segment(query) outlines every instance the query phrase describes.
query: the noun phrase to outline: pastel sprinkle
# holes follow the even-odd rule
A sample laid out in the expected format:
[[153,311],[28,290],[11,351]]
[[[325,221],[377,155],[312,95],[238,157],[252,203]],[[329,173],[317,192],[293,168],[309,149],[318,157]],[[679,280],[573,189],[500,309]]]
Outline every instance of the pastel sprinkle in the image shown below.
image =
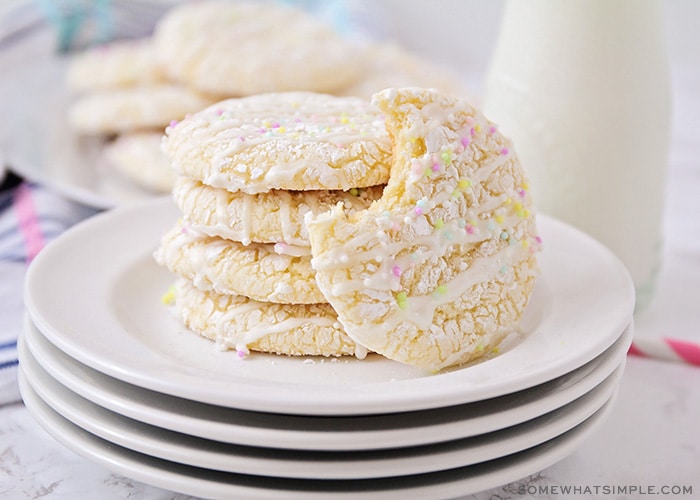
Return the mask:
[[444,226],[444,222],[441,217],[435,221],[434,226],[436,229],[440,229]]
[[449,165],[452,161],[452,152],[450,151],[446,151],[441,154],[441,157],[445,165]]
[[520,189],[518,192],[518,193],[522,199],[523,198],[526,196],[526,191],[524,189]]
[[467,223],[465,228],[467,233],[469,234],[473,234],[475,230],[475,229],[473,225],[469,223]]
[[465,136],[461,138],[461,143],[466,149],[470,143],[469,137]]
[[501,152],[501,155],[507,155],[509,152],[508,148],[502,148],[500,152]]
[[476,124],[474,127],[475,132],[479,133],[480,131],[481,133],[482,128],[480,124]]
[[169,126],[171,127],[175,127],[178,123],[178,121],[176,120],[172,120],[171,122],[170,120]]
[[174,304],[175,300],[175,288],[174,286],[170,286],[167,291],[161,298],[161,302],[166,305]]
[[407,302],[407,296],[406,292],[400,292],[396,294],[396,300],[398,305],[401,310],[406,309],[408,305]]
[[495,220],[497,224],[503,224],[504,220],[504,218],[501,214],[495,216]]
[[445,285],[440,285],[436,288],[436,292],[440,295],[444,295],[446,292],[447,294],[447,286]]
[[[358,196],[359,194],[359,190],[356,188],[351,188],[349,191],[349,193],[353,196]],[[389,215],[384,215],[387,216]]]
[[502,233],[501,231],[500,238],[503,240],[505,240],[509,238],[509,235],[507,231],[503,231]]
[[439,172],[441,170],[441,166],[437,163],[434,163],[432,167],[432,171],[435,172]]
[[397,277],[400,277],[402,273],[402,271],[400,267],[396,265],[392,267],[392,274]]
[[423,213],[423,211],[421,207],[416,207],[414,210],[415,214],[418,215],[422,215]]
[[458,181],[458,186],[461,190],[465,190],[471,187],[473,185],[472,184],[471,180],[464,178],[463,178]]
[[495,126],[491,126],[489,129],[489,133],[492,134],[494,134],[496,132],[496,128]]

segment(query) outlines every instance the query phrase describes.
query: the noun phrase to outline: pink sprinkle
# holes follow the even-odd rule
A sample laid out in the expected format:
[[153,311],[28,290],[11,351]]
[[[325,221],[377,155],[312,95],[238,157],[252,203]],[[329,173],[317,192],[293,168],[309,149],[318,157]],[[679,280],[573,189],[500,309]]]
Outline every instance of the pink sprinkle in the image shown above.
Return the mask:
[[520,189],[518,192],[518,193],[522,199],[523,198],[526,196],[526,191],[524,189]]
[[265,128],[262,128],[258,129],[259,134],[260,133],[264,133],[268,131]]
[[471,128],[470,132],[472,137],[473,136],[476,134],[475,128]]
[[501,149],[501,154],[503,155],[507,155],[509,152],[510,151],[506,148],[502,148],[504,149]]
[[[461,143],[465,148],[468,147],[468,146],[470,142],[469,138],[465,136],[461,138]],[[472,130],[472,135],[473,133],[473,128]]]
[[223,114],[224,110],[222,109],[218,109],[216,112],[217,115],[220,116]]
[[474,226],[470,224],[467,224],[465,228],[467,232],[467,233],[472,234],[474,233]]
[[416,215],[421,215],[423,214],[423,210],[419,207],[416,207],[414,210]]
[[542,238],[540,236],[536,236],[535,238],[536,242],[541,244],[542,242]]
[[274,122],[271,126],[271,128],[276,129],[276,128],[280,128],[280,124],[278,122]]
[[393,266],[392,269],[392,274],[397,277],[400,277],[402,273],[401,268],[398,266]]
[[186,227],[182,227],[181,229],[181,233],[184,234],[186,234],[188,232]]
[[237,353],[238,357],[240,358],[244,358],[248,355],[247,354],[246,352],[242,350],[238,350]]
[[489,130],[490,135],[491,134],[494,134],[496,132],[496,128],[495,126],[491,126]]
[[244,142],[246,140],[244,136],[239,136],[239,140],[242,142]]
[[178,121],[176,120],[172,120],[169,125],[171,127],[175,127],[178,123]]
[[439,172],[440,170],[440,165],[438,163],[434,163],[432,167],[432,171],[435,172]]

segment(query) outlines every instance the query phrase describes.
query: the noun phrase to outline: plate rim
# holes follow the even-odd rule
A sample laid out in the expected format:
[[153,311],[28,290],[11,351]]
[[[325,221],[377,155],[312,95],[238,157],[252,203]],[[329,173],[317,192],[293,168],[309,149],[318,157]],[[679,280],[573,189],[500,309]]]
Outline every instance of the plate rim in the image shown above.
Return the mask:
[[[228,417],[226,422],[206,422],[206,416],[196,416],[191,407],[185,412],[171,412],[157,408],[155,414],[148,412],[147,406],[137,411],[128,406],[146,406],[138,402],[125,401],[126,397],[107,392],[109,387],[99,388],[89,382],[89,378],[71,374],[68,366],[57,367],[48,351],[36,356],[37,343],[33,336],[41,337],[39,343],[46,342],[40,349],[54,349],[68,360],[107,379],[108,383],[124,384],[131,391],[145,391],[149,396],[152,391],[110,377],[75,360],[56,348],[35,328],[26,325],[20,340],[20,350],[25,349],[51,377],[71,391],[99,406],[132,419],[154,426],[203,438],[234,444],[285,449],[328,450],[346,450],[388,448],[428,444],[432,436],[440,435],[440,441],[468,438],[480,433],[497,431],[562,407],[588,392],[608,377],[626,357],[626,352],[632,339],[632,324],[614,345],[589,363],[596,363],[594,368],[586,369],[586,373],[570,385],[563,387],[557,382],[545,396],[549,406],[541,406],[542,397],[524,402],[519,398],[517,407],[484,414],[483,409],[477,417],[444,423],[405,426],[400,429],[406,433],[399,438],[396,432],[388,433],[386,429],[372,430],[363,429],[335,430],[329,429],[309,431],[297,429],[280,431],[282,424],[272,429],[263,426],[252,428],[243,424],[238,424]],[[197,401],[181,400],[187,404],[200,405]],[[227,408],[223,411],[248,412],[232,408]],[[393,414],[405,423],[404,414]],[[164,394],[164,398],[176,398],[175,403],[182,399]],[[315,416],[300,416],[316,420]],[[516,412],[518,420],[512,418]],[[571,373],[561,377],[571,377]],[[382,418],[392,418],[391,414]],[[586,365],[578,369],[585,370]]]
[[[613,344],[632,317],[634,308],[634,289],[629,274],[617,257],[600,243],[579,230],[545,215],[538,215],[538,225],[554,232],[562,232],[592,252],[608,266],[607,273],[599,273],[610,278],[614,274],[618,289],[615,297],[620,304],[598,304],[603,308],[614,309],[615,324],[606,325],[606,332],[592,332],[603,337],[575,352],[563,352],[547,367],[531,371],[525,376],[495,384],[490,379],[488,388],[482,385],[467,392],[456,384],[468,369],[472,375],[487,363],[463,369],[420,378],[392,382],[390,394],[376,391],[376,387],[367,385],[353,392],[344,386],[341,396],[337,391],[325,390],[320,386],[313,387],[314,392],[323,392],[322,396],[313,398],[313,403],[299,401],[288,389],[301,389],[298,384],[291,384],[282,391],[265,381],[242,379],[250,389],[249,394],[218,392],[210,387],[204,392],[196,376],[186,373],[176,366],[169,366],[173,375],[179,378],[177,383],[154,375],[142,366],[135,370],[131,356],[126,362],[133,366],[118,366],[114,359],[107,359],[104,353],[95,353],[95,347],[75,344],[77,340],[49,321],[32,296],[44,285],[43,268],[49,266],[54,255],[92,232],[99,232],[133,219],[155,217],[158,222],[154,225],[164,232],[171,218],[173,222],[178,216],[171,199],[157,199],[104,212],[79,223],[47,246],[30,265],[25,283],[25,304],[32,321],[51,342],[72,357],[97,370],[124,381],[160,392],[218,405],[254,410],[304,414],[327,414],[380,413],[420,409],[464,403],[501,395],[523,389],[552,379],[585,364]],[[487,362],[498,367],[531,339],[531,334],[513,350],[495,357]],[[275,398],[258,398],[250,395],[259,394],[261,390],[276,390]],[[416,399],[414,387],[430,389],[430,393]],[[144,253],[154,250],[153,242],[142,242]],[[144,349],[133,339],[129,339],[131,349]],[[539,255],[546,259],[548,243],[545,239],[545,250]],[[581,325],[571,325],[570,318],[565,318],[564,323],[581,329]],[[411,390],[396,390],[406,388],[406,382],[413,383]],[[442,384],[433,383],[437,377],[441,377]],[[349,397],[355,399],[352,403],[342,399]],[[588,314],[590,322],[595,314]],[[444,389],[450,381],[449,390]],[[158,216],[162,218],[162,229]]]

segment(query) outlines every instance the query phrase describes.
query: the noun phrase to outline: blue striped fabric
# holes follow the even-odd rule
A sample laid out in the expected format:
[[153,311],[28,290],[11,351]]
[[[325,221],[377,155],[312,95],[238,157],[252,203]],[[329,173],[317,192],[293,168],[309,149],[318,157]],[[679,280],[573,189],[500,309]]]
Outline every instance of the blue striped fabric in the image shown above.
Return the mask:
[[17,357],[17,339],[21,333],[24,314],[23,293],[23,282],[29,263],[29,248],[20,227],[20,214],[18,209],[19,197],[18,193],[23,193],[22,204],[30,203],[33,217],[28,221],[25,216],[22,224],[31,226],[46,244],[77,222],[95,213],[96,211],[68,201],[46,189],[37,186],[21,183],[16,177],[9,175],[0,188],[0,405],[14,402],[19,400],[17,381],[18,362]]

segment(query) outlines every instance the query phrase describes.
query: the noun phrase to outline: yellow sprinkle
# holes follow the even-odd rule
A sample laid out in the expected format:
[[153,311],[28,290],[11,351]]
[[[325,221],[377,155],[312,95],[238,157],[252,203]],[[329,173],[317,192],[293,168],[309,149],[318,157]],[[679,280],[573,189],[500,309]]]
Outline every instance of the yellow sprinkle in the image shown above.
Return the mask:
[[458,187],[463,190],[465,190],[471,187],[472,184],[470,180],[468,179],[462,178],[464,179],[460,179],[458,183]]
[[444,223],[442,219],[440,218],[436,220],[434,226],[437,229],[439,229],[443,227],[444,225]]
[[174,286],[170,286],[166,293],[162,296],[161,301],[164,305],[169,305],[175,302],[175,288]]
[[341,123],[345,124],[349,123],[350,120],[349,119],[347,116],[342,116],[340,122],[341,120]]
[[284,133],[286,132],[286,127],[282,126],[278,128],[278,132],[283,134]]
[[495,217],[495,221],[499,224],[503,224],[504,220],[504,217],[501,215],[496,215]]
[[526,182],[524,182],[521,186],[522,189],[527,190],[529,189],[529,184]]
[[521,240],[521,244],[526,250],[529,246],[529,242],[525,239],[522,239],[524,240]]
[[526,209],[524,211],[524,217],[529,217],[530,215],[530,211]]
[[475,132],[481,132],[482,127],[481,126],[480,124],[476,124],[474,128]]

